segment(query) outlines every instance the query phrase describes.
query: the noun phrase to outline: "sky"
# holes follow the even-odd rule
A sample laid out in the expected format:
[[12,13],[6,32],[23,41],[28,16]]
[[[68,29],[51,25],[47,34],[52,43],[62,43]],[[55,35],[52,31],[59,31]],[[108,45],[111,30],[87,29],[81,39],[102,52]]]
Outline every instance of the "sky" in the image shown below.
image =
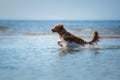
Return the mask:
[[120,0],[0,0],[0,19],[9,19],[32,20],[120,20]]

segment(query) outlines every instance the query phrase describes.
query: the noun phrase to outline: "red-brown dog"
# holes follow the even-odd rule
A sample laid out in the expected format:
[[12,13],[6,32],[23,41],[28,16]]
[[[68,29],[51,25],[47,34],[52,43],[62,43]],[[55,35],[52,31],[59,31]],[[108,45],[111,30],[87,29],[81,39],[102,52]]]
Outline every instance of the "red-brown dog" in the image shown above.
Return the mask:
[[84,44],[94,45],[95,42],[96,44],[99,40],[98,32],[96,31],[94,31],[94,34],[92,40],[88,42],[86,41],[85,41],[79,37],[76,36],[67,31],[63,26],[65,25],[62,24],[56,24],[52,29],[51,28],[52,32],[57,32],[58,33],[60,37],[59,36],[60,39],[58,41],[58,45],[62,47],[76,47],[81,45],[82,46],[86,45]]

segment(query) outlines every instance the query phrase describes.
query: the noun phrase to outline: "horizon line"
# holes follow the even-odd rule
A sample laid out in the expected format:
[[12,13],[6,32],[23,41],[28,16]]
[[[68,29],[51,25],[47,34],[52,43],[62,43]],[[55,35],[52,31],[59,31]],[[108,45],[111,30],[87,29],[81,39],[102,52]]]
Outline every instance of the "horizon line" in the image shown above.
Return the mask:
[[32,21],[120,21],[120,19],[0,19],[1,20],[19,20],[17,21],[21,20]]

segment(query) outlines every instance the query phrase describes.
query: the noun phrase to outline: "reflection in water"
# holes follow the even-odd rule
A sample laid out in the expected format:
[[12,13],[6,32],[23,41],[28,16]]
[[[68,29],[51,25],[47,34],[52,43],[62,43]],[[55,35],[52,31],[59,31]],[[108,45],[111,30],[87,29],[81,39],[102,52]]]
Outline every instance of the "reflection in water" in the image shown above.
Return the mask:
[[94,48],[62,48],[58,49],[59,55],[61,56],[65,56],[63,55],[69,54],[82,53],[86,50],[88,50],[95,54],[98,54],[100,49],[101,48],[97,48],[93,47]]
[[116,49],[120,49],[120,46],[111,46],[103,47],[105,46],[101,47],[97,47],[91,46],[93,47],[84,47],[80,48],[82,47],[76,48],[62,48],[58,49],[59,55],[61,56],[65,56],[63,55],[69,54],[82,53],[87,50],[88,50],[97,55],[98,54],[100,53],[99,50],[103,50]]
[[60,56],[62,56],[69,53],[70,54],[72,54],[80,51],[80,48],[60,48],[58,51]]

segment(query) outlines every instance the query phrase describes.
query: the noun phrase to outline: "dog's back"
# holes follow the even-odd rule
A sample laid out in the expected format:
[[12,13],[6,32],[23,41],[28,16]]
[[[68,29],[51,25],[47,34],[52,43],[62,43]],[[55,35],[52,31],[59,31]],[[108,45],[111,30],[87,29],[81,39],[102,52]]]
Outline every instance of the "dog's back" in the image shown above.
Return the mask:
[[[72,34],[65,29],[62,24],[59,24],[55,25],[55,26],[52,30],[53,32],[57,32],[59,34],[61,42],[60,41],[61,45],[60,43],[61,46],[64,42],[68,45],[74,44],[78,44],[82,46],[86,45],[84,44],[94,45],[95,42],[96,44],[99,40],[99,36],[97,31],[94,31],[94,34],[92,40],[88,42],[86,41],[85,41],[79,37],[76,36]],[[63,42],[63,43],[62,44],[62,42]],[[58,43],[58,45],[59,45],[59,44]]]

